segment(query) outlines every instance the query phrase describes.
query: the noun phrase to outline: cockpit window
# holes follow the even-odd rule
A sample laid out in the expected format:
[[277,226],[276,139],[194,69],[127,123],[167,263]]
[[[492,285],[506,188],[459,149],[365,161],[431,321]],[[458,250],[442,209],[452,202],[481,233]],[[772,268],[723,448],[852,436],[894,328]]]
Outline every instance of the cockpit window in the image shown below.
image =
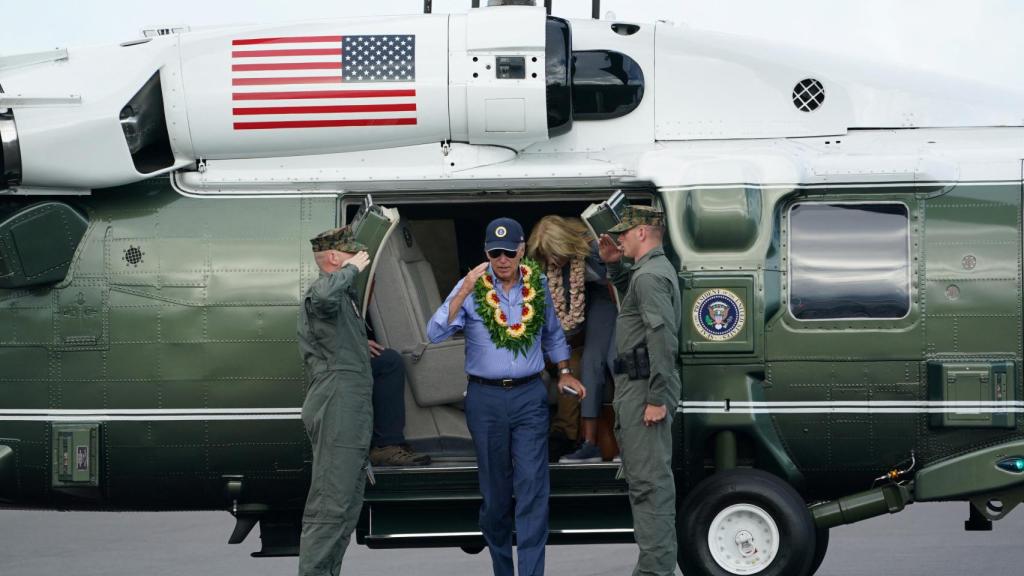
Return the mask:
[[573,51],[572,89],[573,117],[577,120],[601,120],[621,117],[633,111],[641,102],[644,92],[644,75],[638,63],[630,57],[618,52],[603,50]]
[[800,320],[872,319],[898,319],[906,316],[910,309],[910,265],[908,207],[901,203],[797,203],[790,210],[790,312]]

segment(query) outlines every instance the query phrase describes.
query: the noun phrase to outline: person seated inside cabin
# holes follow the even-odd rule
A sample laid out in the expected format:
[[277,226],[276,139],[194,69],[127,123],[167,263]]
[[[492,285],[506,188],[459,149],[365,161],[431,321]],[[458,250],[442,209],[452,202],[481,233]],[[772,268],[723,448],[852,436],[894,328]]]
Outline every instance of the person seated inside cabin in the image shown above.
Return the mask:
[[[596,241],[580,219],[549,215],[544,217],[534,226],[527,243],[529,257],[539,262],[548,279],[548,286],[556,313],[571,349],[570,368],[579,377],[588,393],[581,403],[574,396],[559,395],[556,413],[552,419],[549,460],[564,463],[590,463],[603,461],[598,444],[598,420],[602,406],[606,381],[614,351],[614,330],[617,310],[606,276],[606,269],[598,254]],[[582,435],[579,429],[582,415]]]
[[369,457],[372,466],[424,466],[432,463],[429,455],[415,452],[407,443],[404,435],[405,423],[405,400],[404,395],[406,376],[405,367],[401,356],[397,351],[383,346],[376,341],[372,327],[365,322],[371,358],[370,362],[373,380],[372,402],[373,408],[373,430]]

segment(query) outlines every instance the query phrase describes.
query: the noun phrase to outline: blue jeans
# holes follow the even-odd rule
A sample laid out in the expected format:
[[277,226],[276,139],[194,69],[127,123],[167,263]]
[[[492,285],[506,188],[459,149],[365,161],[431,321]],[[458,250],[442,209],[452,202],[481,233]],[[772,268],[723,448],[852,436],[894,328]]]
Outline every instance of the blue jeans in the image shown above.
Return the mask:
[[[549,409],[547,403],[547,391],[539,378],[532,382],[511,388],[505,388],[474,383],[469,383],[465,404],[467,422],[476,450],[480,488],[483,499],[480,512],[480,526],[490,551],[495,576],[513,576],[512,541],[514,526],[518,550],[519,576],[543,576],[548,526],[548,503],[550,488],[547,457],[548,449]],[[513,493],[516,501],[513,510]]]

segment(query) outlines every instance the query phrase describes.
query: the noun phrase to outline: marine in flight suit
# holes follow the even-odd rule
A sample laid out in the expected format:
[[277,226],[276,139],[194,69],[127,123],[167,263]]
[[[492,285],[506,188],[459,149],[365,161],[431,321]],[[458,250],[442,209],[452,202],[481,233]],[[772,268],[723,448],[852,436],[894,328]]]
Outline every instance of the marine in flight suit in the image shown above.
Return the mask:
[[299,315],[298,336],[300,351],[308,372],[310,383],[302,411],[302,420],[311,443],[313,457],[312,478],[303,517],[298,575],[303,576],[338,576],[342,560],[362,507],[367,462],[373,424],[372,407],[373,382],[366,330],[358,308],[355,280],[369,262],[365,246],[355,241],[349,227],[326,231],[310,241],[321,273],[304,294]]
[[[664,220],[661,212],[651,207],[627,207],[620,222],[609,231],[620,234],[618,247],[607,234],[601,238],[601,256],[608,264],[608,276],[624,296],[616,324],[616,343],[617,353],[614,404],[617,436],[634,520],[634,534],[640,552],[633,576],[670,576],[674,574],[677,560],[677,543],[675,525],[675,486],[671,467],[673,415],[681,394],[681,382],[675,366],[681,305],[676,271],[666,256],[661,241]],[[636,260],[631,267],[621,263],[622,254]]]

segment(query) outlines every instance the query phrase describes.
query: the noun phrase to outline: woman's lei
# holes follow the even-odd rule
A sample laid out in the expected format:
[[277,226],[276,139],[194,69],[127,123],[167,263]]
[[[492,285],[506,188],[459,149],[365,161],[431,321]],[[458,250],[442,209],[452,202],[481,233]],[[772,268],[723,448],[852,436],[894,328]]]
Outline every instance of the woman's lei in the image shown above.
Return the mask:
[[521,352],[524,356],[532,345],[543,324],[545,312],[546,301],[538,262],[525,258],[520,262],[519,271],[522,277],[522,297],[521,322],[510,324],[507,314],[501,309],[501,300],[495,288],[495,278],[488,272],[479,278],[474,287],[474,295],[477,311],[489,333],[492,341],[497,347],[512,350],[517,357]]
[[549,262],[547,268],[548,285],[554,304],[556,314],[563,330],[567,332],[576,328],[584,322],[585,302],[585,258],[577,257],[570,260],[569,302],[567,307],[566,302],[562,268]]

